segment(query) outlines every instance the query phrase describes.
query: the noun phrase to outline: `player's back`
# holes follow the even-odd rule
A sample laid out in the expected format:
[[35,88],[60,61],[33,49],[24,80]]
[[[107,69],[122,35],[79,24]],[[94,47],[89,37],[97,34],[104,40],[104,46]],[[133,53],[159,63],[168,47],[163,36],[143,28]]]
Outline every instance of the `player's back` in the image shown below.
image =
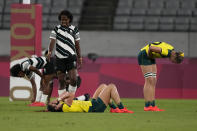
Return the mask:
[[154,58],[162,58],[169,57],[170,54],[173,49],[174,51],[174,47],[171,45],[165,42],[155,42],[151,43],[142,48],[141,51],[146,50],[147,55],[148,54],[149,48],[150,46],[159,47],[162,49],[161,55],[160,53],[158,53],[152,52],[154,53],[152,53]]

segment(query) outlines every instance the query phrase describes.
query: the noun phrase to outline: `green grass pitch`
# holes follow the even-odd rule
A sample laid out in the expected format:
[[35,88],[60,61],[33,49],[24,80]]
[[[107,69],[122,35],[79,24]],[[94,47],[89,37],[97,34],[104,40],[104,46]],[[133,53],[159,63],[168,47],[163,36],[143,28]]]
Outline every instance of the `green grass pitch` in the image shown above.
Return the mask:
[[28,107],[29,102],[19,101],[13,102],[9,102],[8,97],[0,97],[0,131],[197,131],[197,100],[182,100],[174,99],[170,100],[162,99],[156,101],[159,107],[166,110],[165,112],[144,112],[143,109],[144,103],[143,99],[122,99],[123,104],[129,109],[134,111],[134,114],[125,114],[109,113],[109,108],[103,113],[62,113],[40,112],[35,112],[44,109],[44,107]]

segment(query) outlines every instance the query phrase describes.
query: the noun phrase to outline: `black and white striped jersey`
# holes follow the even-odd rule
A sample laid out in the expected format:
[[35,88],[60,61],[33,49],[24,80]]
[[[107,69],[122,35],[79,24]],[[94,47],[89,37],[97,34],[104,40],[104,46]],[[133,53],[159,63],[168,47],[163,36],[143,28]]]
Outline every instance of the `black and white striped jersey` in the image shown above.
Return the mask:
[[64,27],[60,25],[57,25],[51,32],[50,38],[56,40],[56,48],[55,55],[59,58],[67,58],[71,55],[75,55],[76,53],[75,45],[75,41],[79,41],[80,40],[80,36],[79,33],[78,28],[72,25],[71,25],[68,27]]
[[47,64],[47,60],[46,57],[42,56],[40,57],[33,57],[28,59],[21,63],[21,67],[22,71],[27,72],[29,71],[30,66],[32,66],[38,69],[40,69],[45,68],[43,67]]

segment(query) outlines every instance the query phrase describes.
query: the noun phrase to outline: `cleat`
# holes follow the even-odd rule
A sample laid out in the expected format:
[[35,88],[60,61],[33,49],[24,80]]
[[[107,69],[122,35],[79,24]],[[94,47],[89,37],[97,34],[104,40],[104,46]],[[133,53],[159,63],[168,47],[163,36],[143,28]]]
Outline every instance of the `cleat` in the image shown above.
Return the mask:
[[144,111],[153,111],[153,107],[151,106],[147,107],[144,107]]
[[27,106],[36,107],[41,107],[46,106],[46,104],[42,102],[35,102],[30,104]]
[[30,104],[27,105],[30,106],[36,106],[37,103],[40,103],[38,102],[34,102]]
[[111,108],[110,111],[112,113],[123,113],[123,111],[122,111],[118,108],[115,109]]
[[151,108],[153,109],[151,110],[156,111],[164,111],[166,110],[160,109],[156,106],[155,106]]
[[40,102],[36,104],[36,106],[41,107],[47,106],[46,105],[46,104],[42,102]]
[[125,107],[125,108],[119,110],[123,111],[119,113],[135,113],[133,111],[129,110]]

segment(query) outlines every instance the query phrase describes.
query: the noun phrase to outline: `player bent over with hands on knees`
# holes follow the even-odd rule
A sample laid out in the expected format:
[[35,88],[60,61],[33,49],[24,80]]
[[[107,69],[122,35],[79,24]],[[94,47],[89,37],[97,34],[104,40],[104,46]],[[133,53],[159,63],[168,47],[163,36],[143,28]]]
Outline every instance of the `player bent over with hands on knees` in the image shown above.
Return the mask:
[[[35,57],[28,58],[24,58],[24,59],[25,60],[20,63],[18,63],[14,65],[10,68],[10,75],[14,77],[25,77],[29,79],[32,85],[33,91],[33,96],[34,96],[32,100],[32,102],[34,102],[36,97],[36,94],[37,90],[34,77],[34,73],[38,74],[41,78],[41,85],[45,87],[44,76],[39,70],[39,69],[43,69],[47,63],[47,61],[46,57],[42,56],[43,57],[39,57],[35,56]],[[23,60],[22,58],[21,60]]]
[[[49,103],[46,111],[55,112],[104,112],[108,105],[111,107],[110,112],[115,113],[134,113],[134,112],[129,110],[125,107],[123,105],[120,99],[120,98],[119,94],[115,85],[113,84],[105,85],[107,84],[101,84],[97,89],[95,92],[91,101],[85,101],[73,100],[73,103],[71,97],[73,96],[69,96],[73,94],[68,94],[68,92],[63,93],[60,97],[53,101]],[[117,107],[111,102],[111,98],[113,100],[118,107]]]
[[154,42],[147,45],[141,49],[138,55],[138,63],[140,66],[145,79],[144,90],[143,89],[145,104],[144,111],[165,111],[162,109],[160,109],[156,106],[155,101],[155,88],[157,79],[156,78],[157,70],[155,58],[169,58],[170,61],[174,63],[178,64],[182,62],[184,58],[184,53],[182,52],[177,52],[175,51],[173,46],[165,42]]

